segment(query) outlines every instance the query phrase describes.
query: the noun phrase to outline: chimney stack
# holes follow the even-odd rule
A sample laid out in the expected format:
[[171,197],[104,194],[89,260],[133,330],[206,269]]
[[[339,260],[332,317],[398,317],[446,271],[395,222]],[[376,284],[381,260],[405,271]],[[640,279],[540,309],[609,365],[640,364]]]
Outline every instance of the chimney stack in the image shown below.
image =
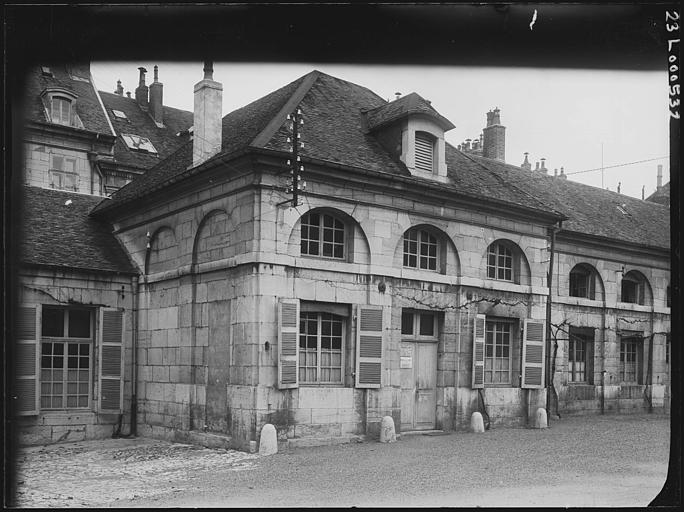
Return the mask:
[[121,80],[117,80],[117,86],[115,91],[113,92],[118,95],[123,96],[124,89],[121,83]]
[[547,169],[545,166],[545,158],[541,158],[541,167],[539,170],[544,173],[547,173]]
[[128,98],[131,98],[131,92],[129,91],[127,91],[126,94]]
[[139,84],[135,91],[135,96],[136,100],[143,110],[147,110],[148,106],[148,88],[145,84],[145,73],[148,71],[143,67],[139,67],[140,74],[139,77]]
[[567,175],[565,175],[564,171],[564,167],[561,167],[560,174],[560,178],[565,179],[567,179]]
[[193,148],[193,166],[197,166],[220,152],[222,140],[222,84],[213,80],[213,65],[211,61],[204,61],[204,78],[194,86]]
[[536,162],[535,171],[540,171],[540,165],[539,161]]
[[528,152],[525,152],[524,155],[524,161],[521,165],[521,168],[527,170],[531,170],[531,165],[529,161],[528,160]]
[[158,66],[154,65],[154,81],[149,88],[149,111],[151,116],[157,125],[163,125],[163,84],[158,81]]
[[496,108],[492,111],[487,112],[487,125],[483,130],[483,135],[482,156],[505,162],[505,127],[500,124],[500,110]]
[[657,169],[657,191],[660,191],[662,187],[662,164],[658,164]]
[[621,192],[621,182],[618,182],[617,189],[617,193],[620,194]]

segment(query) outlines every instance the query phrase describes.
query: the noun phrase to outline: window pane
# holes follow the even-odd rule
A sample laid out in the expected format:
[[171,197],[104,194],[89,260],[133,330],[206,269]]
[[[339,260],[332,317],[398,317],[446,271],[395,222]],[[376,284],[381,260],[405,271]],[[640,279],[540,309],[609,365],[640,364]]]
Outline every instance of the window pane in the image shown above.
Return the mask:
[[401,334],[406,335],[413,335],[413,321],[414,315],[410,312],[402,312],[402,317]]
[[86,310],[69,310],[69,337],[75,337],[90,338],[90,324],[91,326],[90,317],[91,319],[90,311]]
[[44,307],[42,313],[42,336],[63,337],[64,335],[64,310],[59,308],[54,308]]
[[434,336],[434,314],[429,313],[425,313],[420,315],[420,335],[429,336]]

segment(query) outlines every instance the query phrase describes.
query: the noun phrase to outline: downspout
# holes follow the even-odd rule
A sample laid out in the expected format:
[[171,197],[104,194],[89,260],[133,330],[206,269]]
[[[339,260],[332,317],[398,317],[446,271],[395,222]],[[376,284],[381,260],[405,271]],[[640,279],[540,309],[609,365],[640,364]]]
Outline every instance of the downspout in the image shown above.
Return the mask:
[[653,303],[650,318],[650,329],[651,333],[649,337],[648,359],[645,394],[649,404],[648,413],[653,413],[653,402],[652,398],[653,382],[652,383],[653,375],[653,349],[655,339],[654,326],[655,307]]
[[139,307],[140,283],[138,275],[134,275],[131,279],[131,286],[133,291],[131,320],[132,324],[132,381],[131,408],[130,435],[133,437],[137,436],[137,379],[138,375],[137,360],[138,338],[139,321],[138,317]]
[[552,304],[552,289],[555,251],[555,245],[556,231],[562,227],[562,221],[558,221],[558,226],[553,225],[550,229],[550,234],[551,238],[550,243],[549,268],[547,278],[548,294],[546,308],[546,362],[546,406],[547,418],[550,418],[551,388],[552,380],[552,376],[551,372],[555,370],[555,363],[553,370],[551,364],[552,360],[551,355],[551,326]]

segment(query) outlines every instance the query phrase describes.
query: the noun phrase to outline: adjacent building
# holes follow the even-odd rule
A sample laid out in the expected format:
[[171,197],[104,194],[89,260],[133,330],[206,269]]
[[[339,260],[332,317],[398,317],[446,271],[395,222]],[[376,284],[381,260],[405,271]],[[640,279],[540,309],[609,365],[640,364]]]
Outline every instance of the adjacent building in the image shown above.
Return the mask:
[[[456,430],[466,427],[474,410],[484,413],[490,425],[525,425],[540,406],[555,414],[667,410],[669,397],[669,210],[664,206],[547,175],[545,165],[533,170],[526,157],[522,167],[505,164],[505,131],[498,108],[488,113],[481,143],[454,148],[443,137],[454,125],[416,92],[388,102],[364,87],[315,71],[225,116],[221,115],[223,85],[214,79],[211,63],[205,63],[204,76],[195,86],[193,114],[152,106],[157,75],[146,93],[143,68],[135,98],[94,92],[111,133],[106,168],[121,180],[99,181],[117,190],[105,199],[28,186],[21,274],[20,369],[17,392],[24,441],[51,439],[98,436],[114,431],[185,440],[192,431],[223,434],[236,447],[247,448],[265,423],[274,424],[282,441],[306,438],[323,442],[377,434],[382,416],[391,415],[399,432],[429,429]],[[53,252],[49,243],[41,261],[33,261],[32,248],[44,242],[38,204],[69,213],[79,250]],[[76,429],[83,417],[104,427]],[[119,401],[110,401],[116,382]]]

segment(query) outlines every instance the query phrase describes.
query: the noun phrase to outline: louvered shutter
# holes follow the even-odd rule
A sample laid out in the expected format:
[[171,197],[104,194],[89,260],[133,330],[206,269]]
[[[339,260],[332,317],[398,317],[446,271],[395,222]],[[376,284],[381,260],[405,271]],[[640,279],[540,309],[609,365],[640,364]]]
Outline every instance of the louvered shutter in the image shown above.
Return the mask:
[[101,341],[99,355],[99,412],[118,413],[122,412],[123,394],[123,361],[124,349],[123,345],[124,317],[123,311],[115,308],[102,308],[101,315],[99,339]]
[[381,388],[382,363],[383,323],[383,311],[381,306],[364,306],[358,305],[357,310],[356,368],[356,388]]
[[15,325],[16,341],[14,348],[14,366],[15,376],[13,397],[15,397],[14,410],[17,415],[38,415],[40,395],[39,388],[39,361],[40,305],[23,305],[18,307]]
[[479,314],[474,318],[473,331],[473,354],[472,377],[472,389],[479,389],[484,388],[485,345],[485,333],[486,315]]
[[298,388],[298,369],[299,347],[298,339],[299,333],[299,327],[300,305],[298,299],[280,299],[278,306],[278,385],[279,389]]
[[545,322],[540,320],[534,320],[526,319],[524,325],[523,348],[522,388],[539,389],[544,388],[545,344]]
[[432,139],[429,135],[416,132],[415,137],[415,162],[416,168],[430,172],[433,172],[433,158],[434,144]]

